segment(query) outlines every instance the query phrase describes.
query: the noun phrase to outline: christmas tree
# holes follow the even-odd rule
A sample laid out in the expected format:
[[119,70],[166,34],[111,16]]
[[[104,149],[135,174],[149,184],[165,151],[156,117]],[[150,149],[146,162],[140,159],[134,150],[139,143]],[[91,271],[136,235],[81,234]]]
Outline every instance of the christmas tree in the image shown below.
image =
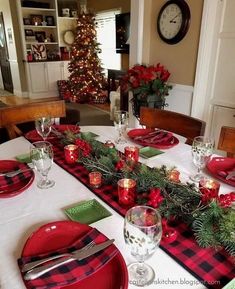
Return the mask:
[[78,102],[91,102],[104,95],[103,89],[104,79],[103,70],[98,55],[101,51],[97,42],[96,35],[95,23],[95,19],[94,14],[90,13],[86,13],[82,12],[78,17],[77,23],[76,34],[75,40],[72,46],[71,53],[71,60],[68,67],[70,73],[69,82],[70,89],[72,96],[73,101]]

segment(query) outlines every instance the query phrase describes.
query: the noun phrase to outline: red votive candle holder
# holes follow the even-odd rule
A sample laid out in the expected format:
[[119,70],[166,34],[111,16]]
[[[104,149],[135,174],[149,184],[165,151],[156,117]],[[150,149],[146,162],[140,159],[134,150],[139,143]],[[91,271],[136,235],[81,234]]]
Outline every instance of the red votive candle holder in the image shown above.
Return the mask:
[[139,148],[135,146],[128,146],[124,148],[124,153],[127,160],[138,162],[139,158]]
[[218,181],[208,178],[202,178],[199,182],[199,189],[201,192],[203,194],[208,196],[209,194],[210,198],[217,198],[218,196],[219,191],[220,187],[220,183]]
[[99,188],[101,186],[102,182],[102,174],[99,172],[93,172],[89,173],[89,181],[90,185],[94,188]]
[[119,203],[122,205],[126,206],[130,206],[135,204],[136,186],[136,181],[132,179],[126,179],[126,178],[118,181],[118,193]]
[[170,181],[176,182],[180,182],[179,175],[180,177],[180,172],[176,170],[171,170],[173,171],[170,171],[168,178]]
[[64,147],[65,159],[68,164],[73,164],[77,162],[79,154],[79,150],[77,145],[69,144],[71,145],[68,145]]

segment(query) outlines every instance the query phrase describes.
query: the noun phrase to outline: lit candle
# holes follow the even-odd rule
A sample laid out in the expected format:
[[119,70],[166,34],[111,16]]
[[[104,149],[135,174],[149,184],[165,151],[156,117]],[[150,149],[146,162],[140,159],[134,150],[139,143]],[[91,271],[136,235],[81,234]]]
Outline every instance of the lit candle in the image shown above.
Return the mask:
[[71,145],[68,145],[64,147],[65,159],[68,164],[73,164],[77,162],[79,153],[79,150],[77,145],[69,144]]
[[124,153],[127,160],[129,160],[133,161],[138,162],[139,158],[139,148],[134,146],[128,146],[124,148]]
[[218,196],[220,185],[220,183],[215,180],[208,178],[202,178],[199,182],[199,190],[205,195],[210,195],[210,198],[217,198]]
[[173,171],[170,171],[168,178],[169,180],[175,182],[179,182],[180,181],[179,176],[180,176],[180,172],[176,170],[171,170]]
[[136,185],[136,181],[132,179],[122,179],[118,181],[118,194],[119,202],[121,205],[130,206],[135,204]]
[[102,174],[99,172],[93,172],[89,173],[89,182],[91,186],[95,188],[99,188],[101,186],[102,180]]

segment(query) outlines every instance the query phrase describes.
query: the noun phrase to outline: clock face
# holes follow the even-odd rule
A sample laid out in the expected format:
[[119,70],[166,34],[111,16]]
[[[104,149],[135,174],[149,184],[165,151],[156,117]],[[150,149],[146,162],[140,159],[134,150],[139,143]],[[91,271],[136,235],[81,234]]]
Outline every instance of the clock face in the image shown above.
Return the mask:
[[188,30],[190,21],[190,12],[189,8],[187,4],[184,0],[170,0],[164,4],[159,13],[157,23],[157,27],[159,35],[163,41],[169,44],[174,44],[180,41],[186,34]]
[[166,39],[171,39],[175,37],[178,33],[180,30],[182,23],[182,12],[180,8],[176,4],[172,4],[170,5],[164,9],[160,17],[159,26],[161,27],[159,27],[162,34]]

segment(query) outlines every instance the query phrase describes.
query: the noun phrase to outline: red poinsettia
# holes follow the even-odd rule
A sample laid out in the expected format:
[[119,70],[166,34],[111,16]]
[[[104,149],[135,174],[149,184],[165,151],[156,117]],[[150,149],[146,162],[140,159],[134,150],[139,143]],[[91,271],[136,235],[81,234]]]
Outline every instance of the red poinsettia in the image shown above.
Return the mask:
[[127,74],[123,78],[126,92],[127,91],[131,90],[136,98],[140,100],[144,99],[148,100],[148,96],[154,94],[161,97],[163,101],[172,87],[172,86],[168,85],[167,82],[169,78],[170,74],[168,70],[164,68],[164,66],[159,63],[156,65],[147,66],[143,65],[136,65],[128,70]]
[[82,155],[82,156],[86,157],[90,155],[92,149],[91,148],[90,144],[83,140],[79,138],[77,138],[75,142],[75,143],[78,147]]

